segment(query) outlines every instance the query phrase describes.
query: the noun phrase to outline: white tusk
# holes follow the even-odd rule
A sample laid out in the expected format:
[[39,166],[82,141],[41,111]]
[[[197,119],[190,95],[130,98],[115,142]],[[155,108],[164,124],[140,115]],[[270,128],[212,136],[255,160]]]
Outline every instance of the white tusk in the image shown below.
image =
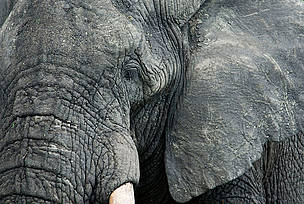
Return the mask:
[[109,204],[135,204],[134,191],[133,186],[134,185],[130,183],[126,183],[118,188],[113,192],[112,193],[109,200]]

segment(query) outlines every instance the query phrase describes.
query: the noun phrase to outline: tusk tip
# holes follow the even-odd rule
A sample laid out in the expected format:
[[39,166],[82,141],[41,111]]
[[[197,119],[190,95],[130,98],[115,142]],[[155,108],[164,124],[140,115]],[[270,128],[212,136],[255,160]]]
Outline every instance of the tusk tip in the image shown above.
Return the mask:
[[132,183],[128,183],[124,184],[112,192],[111,196],[110,194],[109,204],[135,204],[134,192],[133,185]]

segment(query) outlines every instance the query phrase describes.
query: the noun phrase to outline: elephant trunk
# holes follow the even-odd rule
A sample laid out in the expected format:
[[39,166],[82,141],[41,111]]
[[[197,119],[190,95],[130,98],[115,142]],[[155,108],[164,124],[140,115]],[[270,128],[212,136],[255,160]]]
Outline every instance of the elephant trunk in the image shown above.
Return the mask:
[[40,64],[29,70],[20,73],[21,77],[12,81],[4,98],[5,103],[4,118],[0,118],[0,175],[0,203],[40,202],[47,203],[74,203],[107,202],[112,192],[124,183],[137,183],[139,178],[139,166],[136,148],[128,130],[128,121],[122,118],[122,110],[117,99],[112,97],[109,89],[97,87],[75,76],[73,80],[63,68]]
[[[117,67],[109,63],[107,59],[113,58],[102,38],[103,30],[96,26],[90,27],[90,19],[96,21],[94,12],[83,8],[82,4],[78,6],[64,1],[52,1],[48,0],[38,1],[24,0],[17,3],[13,11],[0,31],[0,203],[100,203],[107,202],[112,192],[120,186],[126,183],[137,183],[139,179],[139,165],[136,147],[130,135],[129,104],[117,81]],[[103,5],[108,7],[109,1],[98,1]],[[107,21],[102,21],[101,28],[108,26]],[[113,11],[111,15],[119,15]]]

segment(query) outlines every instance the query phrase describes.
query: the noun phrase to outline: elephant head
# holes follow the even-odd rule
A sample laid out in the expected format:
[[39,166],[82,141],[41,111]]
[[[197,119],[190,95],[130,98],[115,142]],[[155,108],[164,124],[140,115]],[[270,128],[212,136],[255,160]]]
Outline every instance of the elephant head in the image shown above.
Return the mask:
[[[263,144],[269,140],[280,140],[301,130],[301,113],[300,98],[294,95],[293,82],[287,68],[283,70],[278,52],[284,50],[280,47],[272,50],[247,31],[238,26],[247,26],[241,23],[232,27],[224,27],[238,14],[237,5],[244,9],[245,1],[197,0],[74,0],[22,0],[16,1],[0,0],[0,19],[0,125],[0,201],[6,203],[22,202],[77,203],[103,203],[109,200],[119,200],[122,191],[127,189],[129,202],[134,202],[132,195],[133,188],[131,184],[142,186],[148,176],[162,172],[161,166],[166,174],[164,178],[172,196],[176,201],[184,202],[243,174],[261,155]],[[161,163],[154,172],[144,173],[144,164],[156,162]],[[240,36],[236,44],[232,43],[236,36]],[[292,39],[287,39],[291,45],[296,45]],[[221,14],[224,8],[230,14]],[[223,45],[224,39],[231,44]],[[228,45],[234,49],[232,54]],[[232,31],[239,31],[238,35]]]
[[9,1],[0,1],[1,10],[0,51],[0,130],[0,194],[1,202],[40,202],[44,201],[70,203],[106,202],[113,191],[125,183],[137,184],[139,180],[139,155],[144,155],[151,137],[161,135],[165,130],[169,113],[174,107],[183,86],[186,69],[187,47],[182,27],[200,6],[201,1],[121,1],[107,0],[99,1],[93,0],[77,1],[29,0]]

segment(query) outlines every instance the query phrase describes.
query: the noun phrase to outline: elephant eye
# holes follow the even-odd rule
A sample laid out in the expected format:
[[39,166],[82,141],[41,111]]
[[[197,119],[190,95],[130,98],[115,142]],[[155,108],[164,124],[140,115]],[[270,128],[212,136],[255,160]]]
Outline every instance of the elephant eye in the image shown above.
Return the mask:
[[125,64],[124,69],[124,73],[123,71],[124,77],[125,79],[130,81],[131,80],[135,80],[139,78],[139,76],[138,72],[140,68],[140,65],[138,61],[136,60],[130,60]]

